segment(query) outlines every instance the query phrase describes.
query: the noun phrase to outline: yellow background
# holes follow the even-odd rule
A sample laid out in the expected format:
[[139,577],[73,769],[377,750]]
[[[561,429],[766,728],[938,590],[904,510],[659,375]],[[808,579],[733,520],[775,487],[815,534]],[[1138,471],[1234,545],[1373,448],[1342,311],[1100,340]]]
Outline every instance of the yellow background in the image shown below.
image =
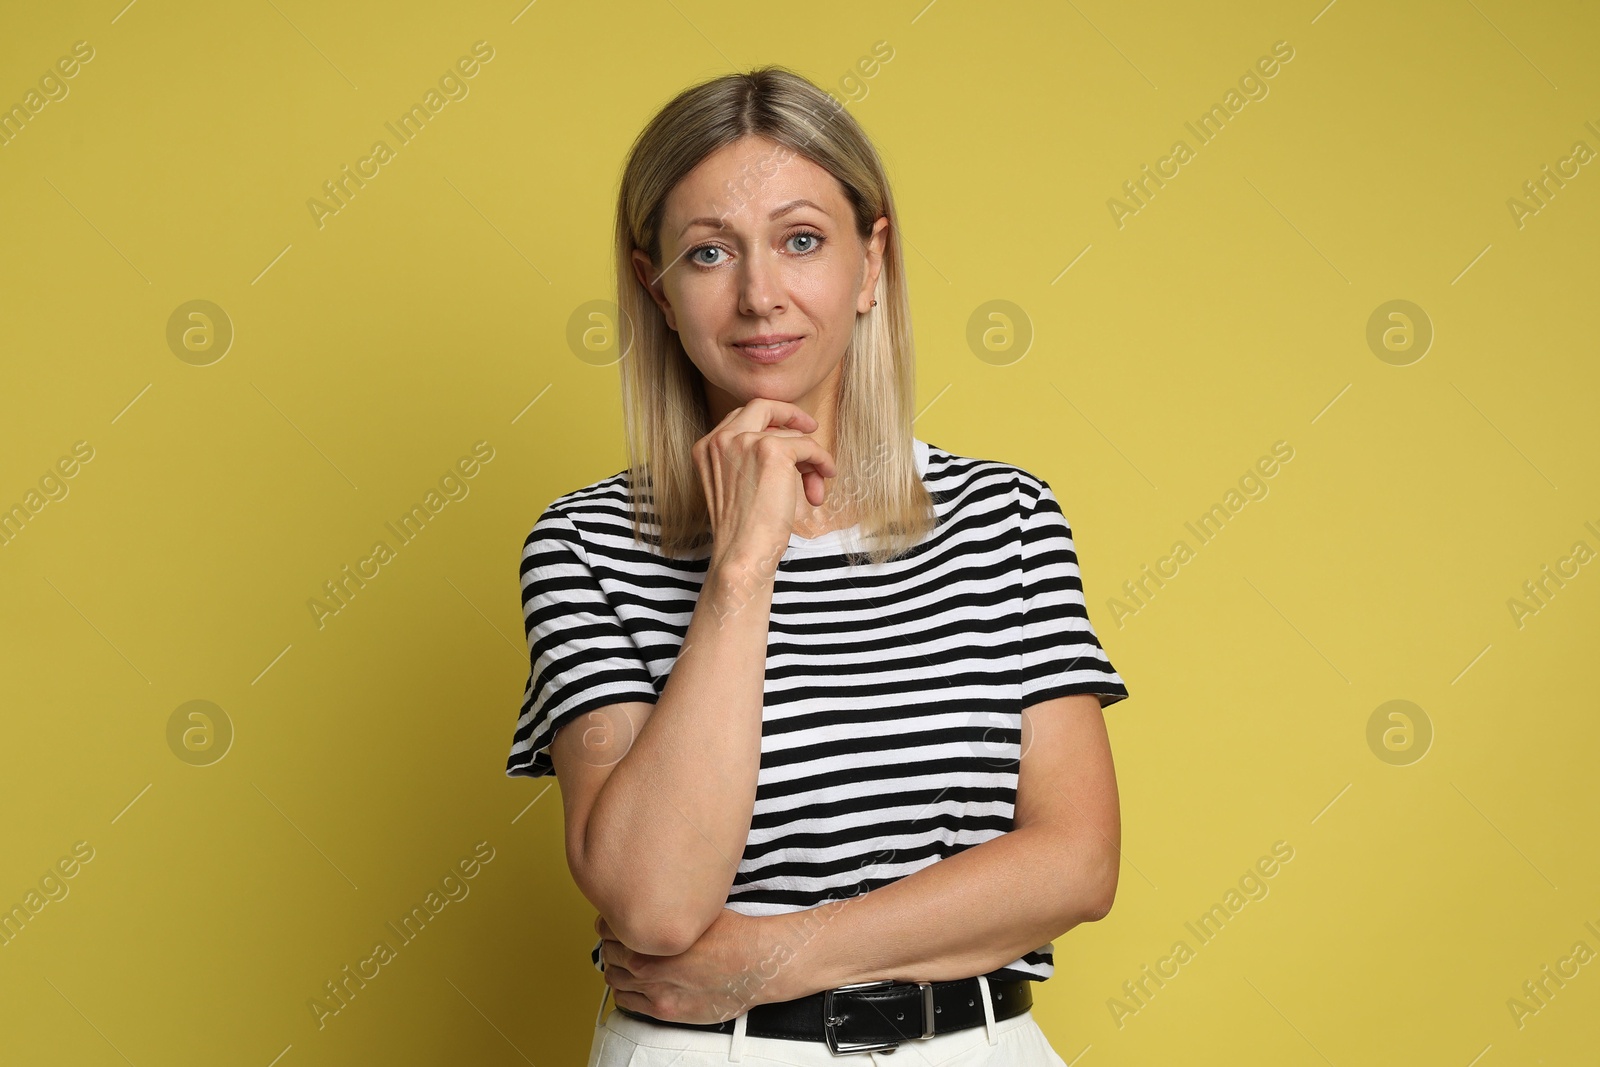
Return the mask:
[[[1506,203],[1581,140],[1600,151],[1599,14],[1583,3],[1229,4],[720,3],[204,4],[10,4],[0,17],[0,103],[18,102],[81,39],[95,55],[0,153],[3,507],[19,503],[80,439],[95,454],[0,553],[4,665],[3,907],[17,905],[79,840],[95,854],[0,954],[0,1032],[6,1064],[580,1064],[603,983],[588,961],[593,913],[564,870],[558,788],[502,775],[526,672],[515,576],[521,539],[551,498],[622,468],[617,369],[578,359],[565,340],[572,310],[608,294],[615,179],[630,140],[656,108],[688,83],[772,61],[790,65],[847,99],[885,156],[903,218],[919,352],[919,436],[956,453],[1015,462],[1052,482],[1077,535],[1093,620],[1134,697],[1108,712],[1123,800],[1125,864],[1113,913],[1062,938],[1035,1013],[1063,1058],[1085,1064],[1557,1064],[1591,1061],[1600,1027],[1600,962],[1591,962],[1519,1027],[1506,1002],[1581,941],[1600,952],[1595,693],[1600,564],[1590,562],[1519,629],[1506,603],[1581,540],[1600,551],[1595,308],[1600,162],[1591,162],[1520,229]],[[321,229],[305,206],[479,39],[495,49],[469,86]],[[495,856],[428,928],[320,1030],[306,1004],[483,840]],[[480,440],[495,452],[421,536],[319,629],[307,605]],[[1109,603],[1281,439],[1295,456],[1144,608],[1118,625]],[[195,367],[167,347],[168,317],[195,298],[223,307],[236,334],[224,359]],[[1367,347],[1368,317],[1396,298],[1423,308],[1436,333],[1423,359],[1395,367]],[[1424,758],[1395,766],[1368,747],[1368,719],[1389,699],[1414,701],[1434,731]],[[224,759],[194,767],[168,741],[172,715],[191,699],[217,704],[235,733]],[[1021,307],[1035,335],[1022,359],[982,360],[967,344],[969,317],[990,299]],[[1295,854],[1210,945],[1185,930],[1279,840]],[[1281,39],[1295,54],[1210,145],[1185,130]],[[1106,203],[1181,137],[1196,157],[1120,229]],[[1182,939],[1196,956],[1119,1027],[1107,1003]],[[894,51],[872,78],[842,82],[880,40]]]

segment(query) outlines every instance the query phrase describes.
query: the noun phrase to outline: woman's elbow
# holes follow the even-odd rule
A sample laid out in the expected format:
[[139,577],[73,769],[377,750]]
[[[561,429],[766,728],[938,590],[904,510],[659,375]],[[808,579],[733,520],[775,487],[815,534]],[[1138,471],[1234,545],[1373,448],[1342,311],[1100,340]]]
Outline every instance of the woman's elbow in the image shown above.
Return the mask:
[[647,955],[672,956],[688,951],[716,918],[714,914],[709,918],[675,903],[635,900],[616,908],[617,916],[614,920],[610,913],[602,912],[618,939],[628,948]]
[[570,872],[581,893],[604,919],[617,940],[631,950],[649,955],[666,956],[682,953],[698,939],[693,917],[687,915],[681,901],[666,900],[647,892],[649,879],[641,879],[638,872],[592,862],[593,857],[569,844],[567,858]]
[[1106,847],[1093,850],[1093,858],[1079,867],[1079,875],[1065,904],[1066,913],[1063,917],[1066,929],[1084,923],[1101,920],[1109,914],[1115,898],[1119,872],[1119,857],[1113,848]]
[[1114,850],[1106,849],[1092,869],[1094,873],[1087,880],[1087,890],[1084,896],[1081,922],[1099,921],[1108,915],[1113,905],[1118,884],[1120,863],[1118,854]]
[[659,956],[672,956],[679,955],[693,945],[694,939],[687,938],[683,932],[683,927],[654,919],[648,918],[637,922],[625,918],[614,924],[608,919],[619,940],[629,949],[646,955]]
[[1112,882],[1109,887],[1091,895],[1086,902],[1081,922],[1095,922],[1105,918],[1111,910],[1115,896],[1115,883]]

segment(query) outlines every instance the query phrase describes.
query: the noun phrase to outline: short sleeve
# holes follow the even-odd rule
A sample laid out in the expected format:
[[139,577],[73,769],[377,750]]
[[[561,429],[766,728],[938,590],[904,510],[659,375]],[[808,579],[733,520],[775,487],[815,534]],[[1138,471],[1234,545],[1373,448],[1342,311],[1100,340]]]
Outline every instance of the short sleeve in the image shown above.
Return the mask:
[[578,530],[569,517],[552,508],[546,510],[524,541],[519,569],[529,672],[506,769],[507,776],[537,777],[555,774],[548,750],[558,728],[593,709],[622,701],[656,702],[658,693],[641,655],[606,596],[592,569]]
[[1021,557],[1023,594],[1022,702],[1024,707],[1063,695],[1090,693],[1098,695],[1103,708],[1128,697],[1128,689],[1110,662],[1090,622],[1072,533],[1050,485],[1041,479],[1033,479],[1040,488],[1037,498],[1030,502],[1028,488],[1024,486]]

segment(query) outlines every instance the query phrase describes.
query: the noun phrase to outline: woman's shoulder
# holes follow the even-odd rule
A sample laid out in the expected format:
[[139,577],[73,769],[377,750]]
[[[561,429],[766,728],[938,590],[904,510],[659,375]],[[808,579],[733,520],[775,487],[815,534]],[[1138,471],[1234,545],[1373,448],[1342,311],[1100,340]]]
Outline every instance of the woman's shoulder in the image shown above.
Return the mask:
[[558,535],[575,532],[585,541],[598,541],[603,535],[626,526],[631,530],[632,516],[628,487],[629,471],[625,468],[616,473],[557,496],[546,505],[528,536],[533,539],[547,532]]
[[560,495],[553,499],[548,507],[569,516],[585,516],[624,513],[628,511],[628,499],[629,471],[626,467],[616,473]]
[[1050,486],[1043,478],[1023,466],[1000,459],[956,453],[929,442],[926,480],[930,490],[944,498],[980,500],[1002,497],[1014,505],[1031,510],[1042,496],[1050,492]]

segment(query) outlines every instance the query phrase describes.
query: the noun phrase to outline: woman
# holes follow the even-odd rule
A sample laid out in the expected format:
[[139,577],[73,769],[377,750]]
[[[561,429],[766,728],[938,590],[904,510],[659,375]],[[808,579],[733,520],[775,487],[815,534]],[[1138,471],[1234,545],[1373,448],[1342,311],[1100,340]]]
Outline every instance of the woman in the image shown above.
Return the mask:
[[858,124],[812,83],[780,67],[706,81],[666,104],[635,142],[621,182],[616,232],[620,311],[635,338],[621,365],[631,466],[552,502],[524,542],[521,575],[531,669],[506,773],[561,778],[568,868],[599,913],[594,961],[606,978],[589,1064],[810,1063],[912,1049],[932,1064],[1062,1064],[1031,1016],[1032,985],[1053,973],[1053,937],[1108,912],[1116,887],[1120,830],[1114,774],[1101,708],[1129,695],[1090,627],[1070,530],[1049,484],[1013,465],[955,455],[912,435],[915,364],[896,213],[880,159]]

